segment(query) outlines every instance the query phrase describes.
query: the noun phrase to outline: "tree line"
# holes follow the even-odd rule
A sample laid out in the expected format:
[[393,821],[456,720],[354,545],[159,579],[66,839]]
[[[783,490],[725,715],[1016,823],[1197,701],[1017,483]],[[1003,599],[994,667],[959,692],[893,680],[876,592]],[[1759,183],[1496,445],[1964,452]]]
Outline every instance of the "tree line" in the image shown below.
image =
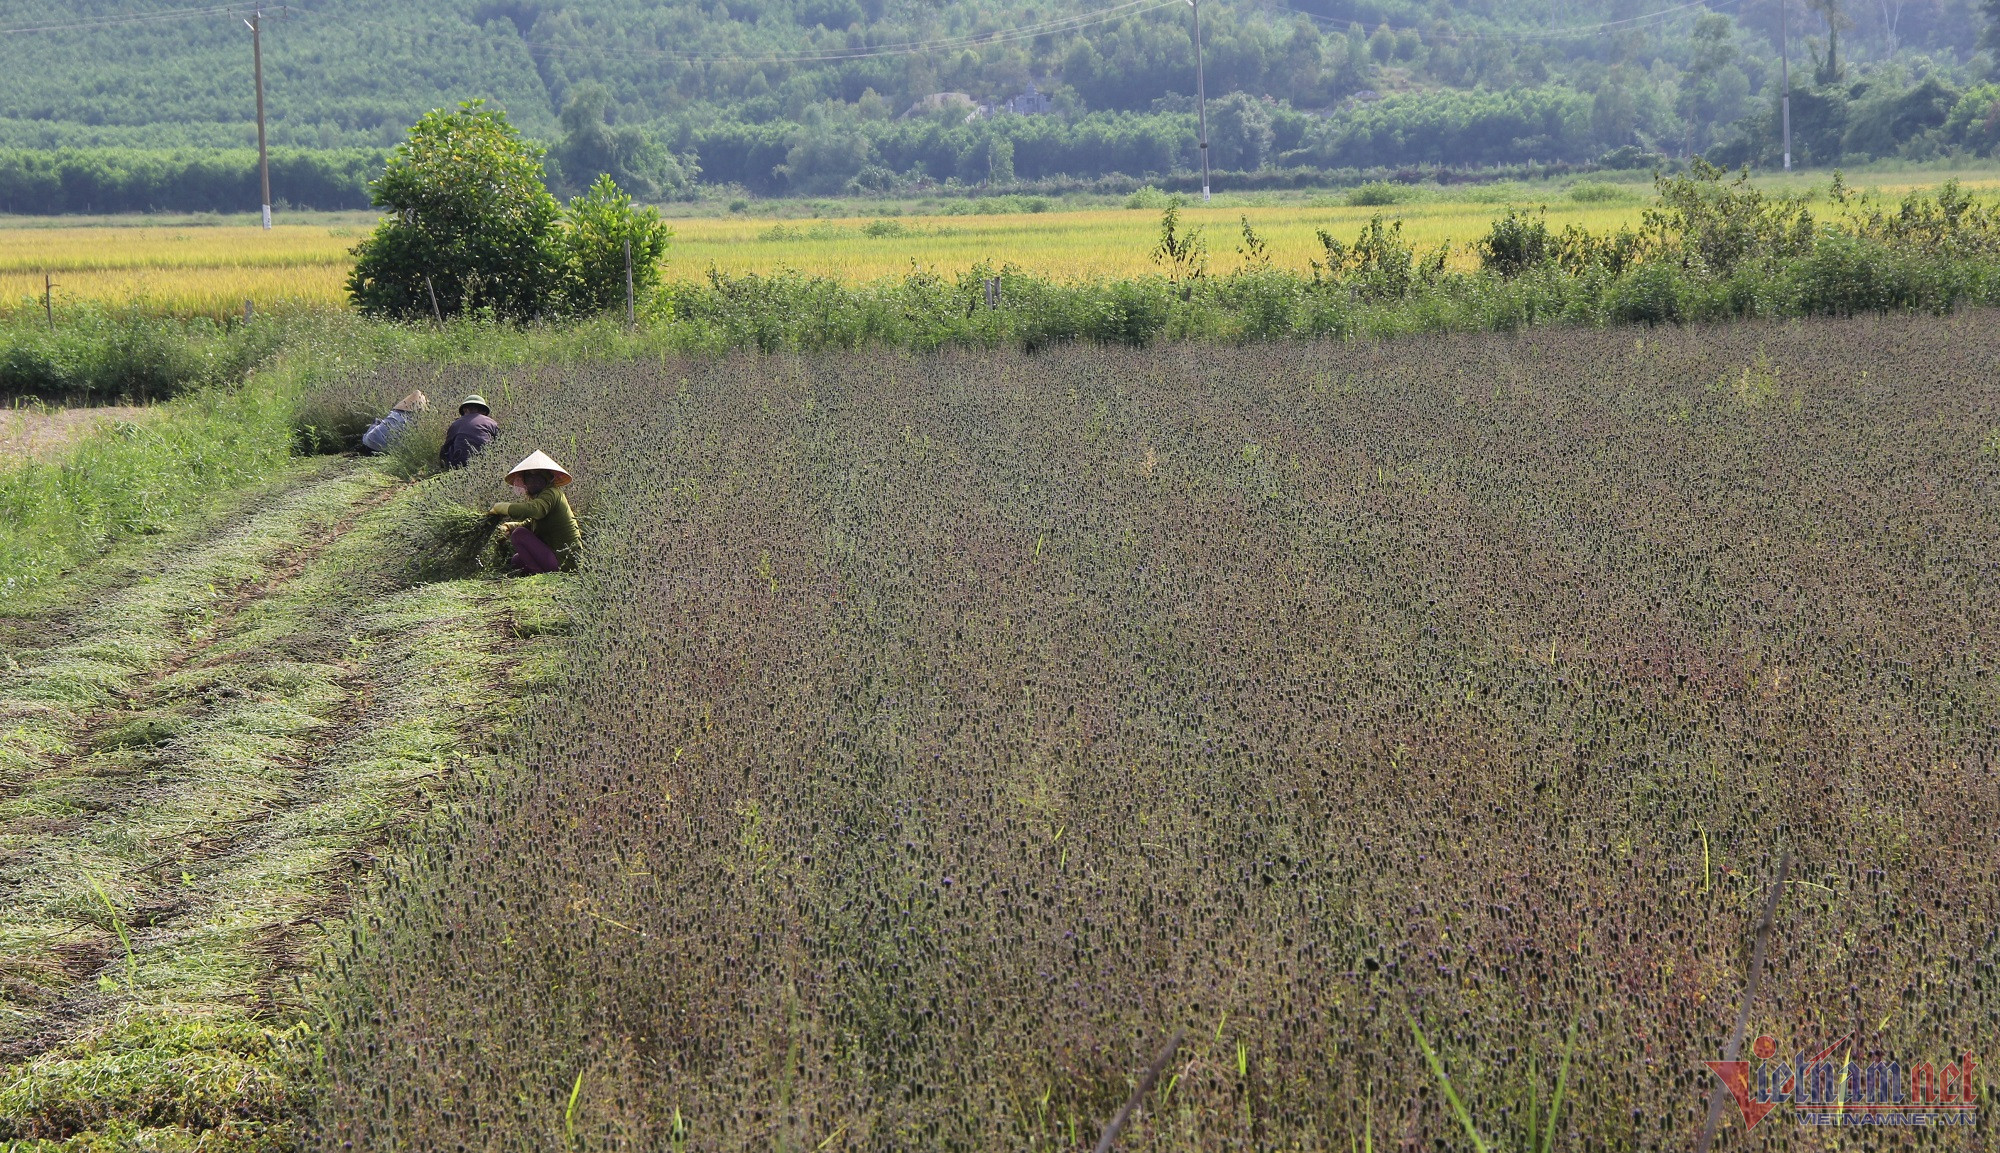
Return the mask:
[[[19,214],[84,214],[251,211],[261,200],[256,150],[63,149],[54,150],[0,149],[0,212]],[[381,172],[386,153],[376,148],[320,151],[278,150],[269,157],[274,193],[284,207],[329,210],[367,208],[369,181]]]
[[[672,100],[559,52],[545,60],[546,95],[562,99],[514,119],[547,144],[546,186],[571,197],[604,173],[643,202],[690,195],[705,183],[766,195],[888,194],[956,187],[1058,186],[1111,177],[1158,181],[1199,167],[1190,42],[1172,21],[1150,15],[971,53],[870,57],[823,67],[743,65],[726,84],[709,65],[698,83],[682,65],[662,59],[650,84],[671,73],[687,81]],[[1776,165],[1782,152],[1776,62],[1758,20],[1695,12],[1677,44],[1650,27],[1610,47],[1466,39],[1467,16],[1330,28],[1302,16],[1281,22],[1251,13],[1220,21],[1209,43],[1211,161],[1249,187],[1395,170],[1472,171],[1523,165],[1647,167],[1670,158],[1702,157],[1727,165]],[[1814,0],[1824,35],[1806,25],[1791,89],[1794,160],[1817,168],[1889,156],[1918,160],[1991,154],[2000,141],[2000,89],[1980,78],[1987,56],[1967,56],[1980,23],[1969,14],[1953,41],[1915,5],[1900,44],[1856,52],[1859,21],[1836,0]],[[253,151],[188,147],[72,147],[0,149],[0,211],[31,213],[242,210],[257,202]],[[292,147],[273,155],[274,196],[292,208],[364,208],[383,149]],[[950,85],[984,98],[1039,75],[1054,99],[1055,114],[970,116],[964,102],[906,108],[904,99]],[[557,7],[482,7],[483,36],[583,37],[606,29]],[[800,0],[794,32],[825,47],[840,14]],[[862,47],[901,18],[865,9],[840,42]],[[910,25],[947,30],[980,25],[975,11]],[[1914,53],[1920,27],[1941,55]]]

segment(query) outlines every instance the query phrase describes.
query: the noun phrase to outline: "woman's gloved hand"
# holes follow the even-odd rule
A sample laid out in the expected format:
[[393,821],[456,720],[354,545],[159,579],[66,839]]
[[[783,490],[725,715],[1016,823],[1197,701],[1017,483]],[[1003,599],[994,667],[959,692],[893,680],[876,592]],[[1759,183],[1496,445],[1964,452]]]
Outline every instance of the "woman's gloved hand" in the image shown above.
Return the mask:
[[488,515],[497,516],[503,516],[507,514],[510,506],[508,502],[496,502],[489,510]]

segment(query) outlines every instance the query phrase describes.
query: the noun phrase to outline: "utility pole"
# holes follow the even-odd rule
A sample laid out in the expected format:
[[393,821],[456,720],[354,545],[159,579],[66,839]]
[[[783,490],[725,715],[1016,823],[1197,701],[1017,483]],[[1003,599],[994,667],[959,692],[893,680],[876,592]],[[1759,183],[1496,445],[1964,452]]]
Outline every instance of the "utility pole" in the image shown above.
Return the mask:
[[253,33],[253,56],[256,91],[256,108],[262,208],[262,226],[269,231],[273,226],[267,144],[264,83],[261,55],[261,9],[244,21]]
[[1781,86],[1781,110],[1783,141],[1783,169],[1789,173],[1792,168],[1791,127],[1790,114],[1787,29],[1789,0],[1779,0],[1780,14]]
[[1196,60],[1199,124],[1199,149],[1202,163],[1204,203],[1211,200],[1210,181],[1209,140],[1206,127],[1205,104],[1205,85],[1203,75],[1203,56],[1199,8],[1199,0],[1188,0],[1193,10],[1194,43],[1196,51]]

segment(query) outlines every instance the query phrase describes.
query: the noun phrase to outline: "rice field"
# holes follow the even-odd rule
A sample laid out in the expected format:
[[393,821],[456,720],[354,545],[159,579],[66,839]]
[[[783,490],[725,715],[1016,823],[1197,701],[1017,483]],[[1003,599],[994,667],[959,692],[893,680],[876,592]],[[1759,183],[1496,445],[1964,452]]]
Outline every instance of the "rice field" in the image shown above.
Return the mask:
[[[710,265],[727,272],[765,272],[784,267],[854,282],[907,274],[914,265],[951,273],[980,263],[1011,264],[1058,280],[1130,275],[1157,270],[1150,257],[1160,224],[1157,210],[1106,208],[1084,211],[975,216],[917,216],[789,221],[714,219],[679,222],[672,258],[674,276],[701,275]],[[1493,204],[1435,203],[1366,208],[1287,205],[1243,208],[1187,208],[1185,221],[1204,230],[1213,268],[1221,270],[1239,265],[1242,222],[1247,219],[1277,263],[1302,269],[1321,251],[1315,233],[1323,228],[1348,241],[1375,215],[1403,220],[1405,235],[1422,249],[1450,243],[1461,261],[1471,259],[1465,251],[1507,207]],[[1557,204],[1548,209],[1552,225],[1577,223],[1597,231],[1639,221],[1638,203],[1607,205]]]
[[239,312],[246,298],[266,308],[287,305],[329,306],[343,303],[351,250],[366,233],[367,220],[358,217],[336,224],[281,225],[268,232],[253,224],[189,221],[171,224],[0,227],[0,300],[13,308],[42,309],[46,280],[53,280],[53,304],[57,309],[82,302],[140,306],[152,311],[186,314]]
[[[343,305],[351,250],[367,232],[365,219],[280,226],[267,233],[252,223],[0,228],[0,298],[20,307],[41,308],[45,276],[54,277],[56,304],[84,301],[139,305],[163,312],[220,314],[239,311],[245,298],[265,307]],[[669,279],[696,280],[714,268],[730,274],[767,273],[783,268],[855,282],[905,275],[915,267],[954,273],[982,262],[1008,264],[1062,280],[1149,272],[1159,213],[1150,209],[1101,208],[1081,211],[987,215],[850,216],[802,220],[749,216],[679,219],[667,269]],[[1244,217],[1267,243],[1275,261],[1301,268],[1319,250],[1314,232],[1326,228],[1348,239],[1374,214],[1400,218],[1410,239],[1425,247],[1448,243],[1462,247],[1480,235],[1505,205],[1439,203],[1370,208],[1283,206],[1188,209],[1188,221],[1204,229],[1217,270],[1235,266]],[[1603,229],[1638,220],[1638,205],[1552,205],[1551,221]]]
[[[89,302],[137,306],[162,313],[223,315],[240,311],[247,298],[262,308],[342,306],[352,249],[373,223],[367,213],[324,214],[264,231],[248,218],[185,218],[155,224],[147,218],[98,218],[72,226],[40,220],[0,220],[0,307],[41,309],[46,278],[54,281],[53,304]],[[914,267],[951,274],[984,262],[1056,279],[1124,276],[1148,272],[1160,214],[1150,208],[1099,207],[1034,213],[959,215],[928,211],[801,218],[756,213],[678,218],[666,273],[671,280],[698,280],[712,268],[731,275],[788,269],[854,283],[908,274]],[[1586,203],[1568,200],[1562,189],[1513,186],[1474,191],[1485,199],[1433,199],[1382,207],[1349,207],[1328,196],[1303,202],[1189,206],[1184,219],[1207,238],[1211,269],[1224,272],[1240,263],[1241,225],[1247,219],[1278,264],[1302,269],[1319,250],[1315,233],[1323,229],[1349,241],[1373,215],[1402,220],[1405,236],[1422,250],[1449,244],[1458,267],[1474,262],[1470,246],[1508,209],[1545,209],[1551,226],[1609,230],[1638,222],[1646,202],[1635,185],[1628,200]],[[1889,197],[1943,178],[1922,181],[1886,181],[1874,187]],[[1966,180],[1975,193],[2000,191],[2000,181],[1988,176]]]

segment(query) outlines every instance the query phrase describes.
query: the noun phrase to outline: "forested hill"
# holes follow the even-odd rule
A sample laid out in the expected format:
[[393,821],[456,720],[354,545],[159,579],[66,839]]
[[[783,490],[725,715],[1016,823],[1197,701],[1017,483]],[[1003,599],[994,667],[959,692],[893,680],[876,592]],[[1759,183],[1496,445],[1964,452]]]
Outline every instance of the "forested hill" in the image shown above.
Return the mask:
[[[305,151],[389,146],[421,111],[476,96],[490,99],[575,168],[609,168],[665,195],[700,178],[772,192],[1168,171],[1193,165],[1191,9],[1180,0],[969,0],[307,0],[266,16],[265,57],[273,145]],[[1673,154],[1732,149],[1753,161],[1767,150],[1757,133],[1776,84],[1776,4],[1711,0],[1712,10],[1665,0],[1206,0],[1202,8],[1216,160],[1223,169],[1586,162],[1614,149]],[[242,148],[253,143],[250,35],[238,10],[188,16],[189,0],[0,0],[0,148]],[[1840,106],[1803,110],[1806,153],[1959,148],[1979,143],[1944,123],[1985,72],[1983,0],[1792,0],[1795,83]],[[957,95],[1002,109],[1032,84],[1047,98],[1046,113],[977,118]],[[1882,123],[1849,140],[1869,115]]]

